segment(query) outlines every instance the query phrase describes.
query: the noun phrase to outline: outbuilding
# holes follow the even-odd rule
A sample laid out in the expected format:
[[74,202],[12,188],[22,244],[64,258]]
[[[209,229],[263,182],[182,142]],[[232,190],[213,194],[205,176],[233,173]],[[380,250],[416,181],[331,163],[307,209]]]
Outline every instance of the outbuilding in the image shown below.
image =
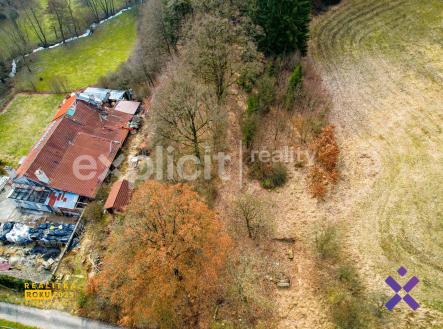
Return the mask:
[[119,180],[112,185],[111,190],[107,199],[104,207],[107,211],[111,212],[118,211],[122,211],[129,202],[131,194],[131,191],[129,183],[127,180]]

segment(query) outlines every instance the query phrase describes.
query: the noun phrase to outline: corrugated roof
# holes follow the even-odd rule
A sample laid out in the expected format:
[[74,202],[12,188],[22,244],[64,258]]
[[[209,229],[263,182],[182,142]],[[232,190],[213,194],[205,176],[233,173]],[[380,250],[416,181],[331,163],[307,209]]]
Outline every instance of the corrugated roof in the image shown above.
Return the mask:
[[[72,116],[62,116],[51,122],[43,134],[33,147],[23,163],[17,170],[18,177],[25,176],[38,182],[35,172],[38,168],[43,171],[50,181],[47,185],[54,188],[93,198],[104,179],[104,175],[108,170],[119,149],[120,149],[128,134],[127,124],[133,115],[113,110],[100,112],[97,108],[78,99],[76,105],[76,110]],[[79,169],[77,173],[73,165],[80,156],[86,156],[97,164],[95,174],[89,175],[88,179],[84,179],[85,174]]]
[[85,89],[80,95],[86,95],[98,101],[105,102],[109,99],[110,91],[109,89],[99,88],[89,87]]
[[129,182],[126,180],[120,180],[115,182],[112,187],[104,207],[106,209],[110,209],[121,210],[129,203],[131,190],[130,192]]
[[121,100],[123,101],[119,101],[115,107],[115,110],[126,113],[134,115],[137,111],[141,103],[140,102]]
[[64,115],[68,110],[74,103],[76,99],[76,97],[77,96],[73,95],[68,98],[64,100],[64,101],[54,116],[52,120],[55,120]]
[[113,90],[109,89],[92,87],[87,87],[81,94],[87,95],[101,101],[101,102],[105,102],[109,99],[110,100],[118,101],[123,99],[125,95],[126,91],[122,90]]

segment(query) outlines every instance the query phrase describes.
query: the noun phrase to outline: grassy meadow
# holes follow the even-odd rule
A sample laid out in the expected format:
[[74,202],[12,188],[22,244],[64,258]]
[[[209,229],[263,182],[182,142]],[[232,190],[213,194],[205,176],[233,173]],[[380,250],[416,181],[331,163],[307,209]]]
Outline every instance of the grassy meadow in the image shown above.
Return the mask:
[[408,277],[415,275],[422,281],[412,292],[423,307],[413,314],[415,328],[432,327],[429,323],[421,324],[420,316],[429,310],[436,312],[430,317],[443,322],[443,268],[441,260],[443,256],[443,149],[443,118],[441,107],[443,100],[443,45],[443,2],[439,0],[420,1],[410,0],[378,0],[374,1],[350,0],[344,2],[325,14],[314,19],[312,32],[311,53],[316,64],[321,70],[327,85],[333,94],[335,106],[332,115],[342,135],[344,150],[344,167],[355,204],[344,216],[349,231],[347,244],[353,246],[363,278],[372,290],[388,294],[392,292],[383,281],[402,265],[409,270]]
[[100,77],[114,70],[128,58],[135,44],[136,36],[136,10],[131,10],[99,26],[92,36],[74,41],[63,46],[34,54],[31,59],[31,73],[24,66],[16,76],[16,85],[19,90],[38,91],[63,91],[79,89],[96,83]]
[[17,166],[21,157],[25,156],[44,130],[54,114],[64,97],[64,95],[39,95],[17,94],[4,111],[0,113],[0,159],[12,165]]
[[[53,22],[50,16],[45,12],[47,7],[48,0],[38,0],[39,5],[43,15],[41,23],[46,34],[47,41],[51,44],[57,42],[57,38],[52,28]],[[17,22],[24,31],[29,43],[29,47],[33,49],[39,46],[40,41],[26,18],[25,13],[20,13]],[[89,9],[84,6],[81,6],[79,1],[72,1],[72,8],[80,26],[86,26],[90,15]],[[0,21],[0,44],[4,44],[6,45],[10,42],[7,34],[10,28],[9,23],[5,20]],[[121,8],[125,7],[127,1],[123,0],[114,0],[114,4],[117,12]],[[0,50],[0,56],[9,57],[11,49],[7,46]]]

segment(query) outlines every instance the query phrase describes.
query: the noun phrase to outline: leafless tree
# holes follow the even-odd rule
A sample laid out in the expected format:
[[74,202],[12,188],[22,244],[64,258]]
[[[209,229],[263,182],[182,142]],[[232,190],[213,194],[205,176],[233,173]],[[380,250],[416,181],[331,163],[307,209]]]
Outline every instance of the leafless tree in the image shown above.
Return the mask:
[[234,209],[234,215],[236,219],[240,221],[241,225],[245,225],[249,238],[255,240],[261,235],[262,236],[268,235],[272,230],[272,228],[270,216],[266,210],[263,202],[257,197],[253,195],[249,194],[244,194],[239,196],[235,202]]
[[30,47],[29,40],[25,27],[16,19],[10,19],[8,24],[4,24],[0,28],[9,40],[8,45],[10,46],[10,50],[13,56],[17,56],[20,57],[24,64],[27,68],[30,73],[31,69],[27,60],[25,56],[29,50]]
[[70,20],[69,21],[70,24],[67,26],[71,25],[73,26],[75,35],[76,35],[78,38],[80,29],[77,18],[75,17],[72,5],[72,0],[66,0],[67,9],[68,11]]
[[98,4],[98,0],[82,0],[82,2],[90,11],[91,12],[94,19],[94,22],[97,23],[100,21],[100,9]]
[[99,9],[100,8],[101,9],[103,13],[105,18],[109,17],[115,14],[115,7],[114,0],[95,0],[96,3]]
[[193,69],[195,75],[200,78],[206,83],[212,85],[218,100],[220,102],[224,95],[228,87],[236,82],[238,74],[247,62],[256,61],[259,57],[254,44],[243,30],[240,24],[235,24],[227,18],[207,14],[195,19],[188,35],[188,42],[186,46],[186,59]]
[[67,4],[65,0],[48,0],[47,8],[49,14],[54,22],[54,26],[57,25],[63,42],[65,42],[66,38],[65,29],[67,28],[66,26],[69,21],[69,10]]
[[35,1],[30,1],[27,5],[23,7],[23,11],[24,15],[32,30],[39,40],[43,48],[48,46],[46,31],[43,24],[43,14],[42,9],[39,2]]
[[152,109],[154,113],[154,118],[157,128],[157,136],[161,138],[174,142],[184,147],[190,147],[195,156],[201,159],[201,145],[211,140],[214,124],[219,115],[216,99],[208,88],[194,81],[191,74],[182,68],[178,69],[174,68],[167,78],[165,78],[163,85],[156,95]]

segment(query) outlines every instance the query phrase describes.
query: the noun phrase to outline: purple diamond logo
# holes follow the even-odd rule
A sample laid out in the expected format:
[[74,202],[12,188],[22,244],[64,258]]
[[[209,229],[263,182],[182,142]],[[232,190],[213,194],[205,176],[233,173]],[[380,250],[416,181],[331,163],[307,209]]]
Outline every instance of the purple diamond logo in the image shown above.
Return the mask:
[[407,272],[406,267],[405,269],[402,265],[397,271],[399,275],[403,277]]
[[[395,293],[394,295],[385,305],[387,309],[391,310],[402,300],[406,302],[409,307],[415,311],[420,306],[415,300],[409,293],[419,282],[419,279],[415,276],[411,277],[404,286],[401,286],[395,279],[390,276],[388,276],[385,281]],[[402,266],[396,272],[403,278],[407,273],[407,269]],[[403,298],[398,294],[402,290],[407,293]]]

